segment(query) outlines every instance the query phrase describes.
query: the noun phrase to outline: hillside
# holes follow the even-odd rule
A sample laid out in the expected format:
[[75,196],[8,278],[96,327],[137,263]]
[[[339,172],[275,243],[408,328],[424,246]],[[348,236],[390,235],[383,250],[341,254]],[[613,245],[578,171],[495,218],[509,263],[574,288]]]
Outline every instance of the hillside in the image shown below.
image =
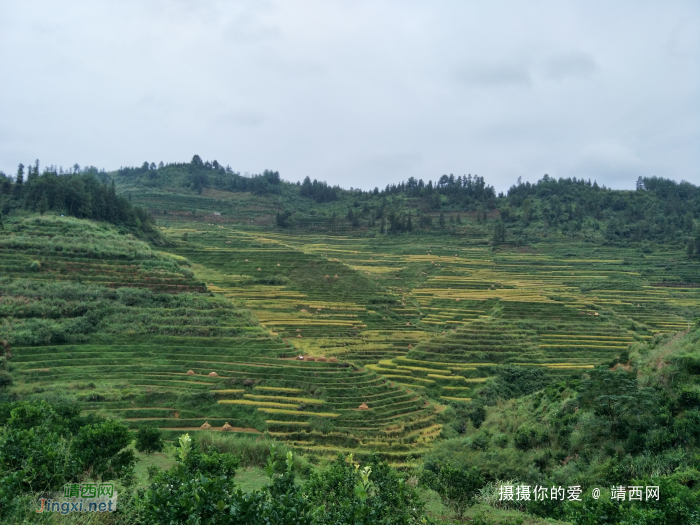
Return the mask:
[[[348,191],[317,183],[292,185],[270,170],[252,178],[195,159],[192,163],[101,172],[35,175],[18,191],[16,182],[1,182],[3,213],[0,234],[0,337],[3,349],[0,395],[4,401],[43,400],[76,408],[82,415],[122,420],[130,430],[157,429],[173,444],[186,432],[205,442],[212,435],[243,436],[274,439],[321,466],[341,452],[365,460],[373,453],[429,484],[442,465],[475,466],[485,484],[479,501],[499,508],[491,494],[504,479],[523,483],[601,485],[662,477],[683,505],[697,496],[697,331],[700,314],[700,271],[695,252],[696,187],[648,180],[635,192],[614,192],[590,185],[546,180],[534,186],[518,185],[499,197],[480,179],[471,178],[467,189],[450,189],[450,184],[401,185],[371,192]],[[59,198],[50,209],[37,209],[28,191],[57,178],[67,187],[88,180],[85,196],[112,195],[103,205],[70,209]],[[571,507],[528,504],[511,506],[541,516],[588,523]],[[555,198],[572,201],[573,218],[556,222],[543,213]],[[148,209],[158,219],[127,223],[123,217],[140,217]],[[611,234],[611,224],[629,226],[629,235]],[[127,216],[104,215],[117,202]],[[595,512],[633,512],[597,507]]]
[[[509,400],[504,395],[491,407],[479,429],[469,424],[463,437],[443,441],[425,458],[428,469],[435,469],[446,461],[475,466],[487,477],[498,484],[508,480],[510,485],[583,486],[585,506],[581,507],[550,501],[510,502],[511,507],[519,507],[541,516],[571,519],[577,523],[696,523],[700,516],[700,384],[700,328],[696,327],[674,335],[659,336],[651,341],[634,344],[625,355],[580,375],[571,375],[542,389],[529,385],[529,395]],[[630,501],[610,501],[610,486],[653,485],[662,487],[660,502],[646,505]],[[510,377],[510,383],[528,387],[526,377]],[[603,493],[599,500],[592,499],[589,491],[599,486]]]
[[443,175],[436,181],[409,180],[370,191],[332,187],[321,181],[307,179],[297,184],[284,181],[278,172],[266,170],[260,175],[244,176],[216,162],[204,162],[196,155],[190,163],[159,164],[145,163],[139,168],[123,168],[105,175],[116,184],[118,192],[149,209],[160,221],[219,221],[308,232],[341,233],[368,236],[385,234],[448,235],[521,245],[539,241],[556,242],[571,240],[618,246],[658,243],[685,248],[691,257],[700,257],[700,230],[696,228],[700,213],[700,187],[655,177],[639,178],[635,191],[612,190],[590,179],[555,179],[545,175],[535,184],[518,182],[505,193],[496,193],[483,177]]

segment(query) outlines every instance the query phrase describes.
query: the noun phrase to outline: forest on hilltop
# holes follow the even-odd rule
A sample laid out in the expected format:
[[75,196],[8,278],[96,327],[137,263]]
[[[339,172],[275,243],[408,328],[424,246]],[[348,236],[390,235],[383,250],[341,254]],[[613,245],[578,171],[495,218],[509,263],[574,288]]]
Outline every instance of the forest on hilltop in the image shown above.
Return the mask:
[[42,215],[48,212],[56,212],[76,217],[108,222],[155,243],[162,243],[162,239],[150,214],[141,207],[132,205],[126,197],[117,195],[114,183],[107,184],[108,178],[94,167],[81,168],[77,164],[66,172],[53,166],[48,166],[40,173],[39,160],[27,167],[25,181],[25,166],[20,163],[15,177],[11,178],[0,171],[0,225],[2,225],[2,215],[26,212],[37,212]]
[[[293,183],[282,180],[279,172],[268,169],[257,175],[245,176],[215,161],[204,161],[196,154],[190,163],[157,164],[144,162],[140,168],[124,168],[109,174],[116,180],[119,191],[136,196],[137,188],[155,191],[164,189],[206,197],[206,189],[236,193],[247,192],[272,204],[276,212],[274,225],[285,228],[323,228],[393,234],[402,233],[429,233],[469,235],[468,221],[475,224],[471,231],[487,231],[494,241],[526,243],[531,239],[587,238],[595,242],[624,244],[638,242],[683,243],[691,257],[700,255],[700,231],[696,227],[700,214],[700,188],[692,184],[655,177],[638,177],[635,190],[613,190],[588,179],[543,177],[535,183],[517,181],[506,193],[497,193],[481,176],[444,174],[435,181],[410,178],[406,181],[371,190],[345,189],[306,177],[303,181]],[[159,198],[155,193],[148,206],[156,212]]]

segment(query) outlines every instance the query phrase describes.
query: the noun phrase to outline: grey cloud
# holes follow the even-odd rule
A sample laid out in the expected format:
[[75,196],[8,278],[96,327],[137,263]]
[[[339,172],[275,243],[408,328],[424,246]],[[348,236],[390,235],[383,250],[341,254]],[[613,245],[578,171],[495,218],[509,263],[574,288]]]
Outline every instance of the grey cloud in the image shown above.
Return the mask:
[[414,152],[386,152],[373,154],[365,158],[361,161],[361,165],[365,168],[373,168],[380,172],[393,174],[403,172],[412,168],[421,163],[421,154]]
[[502,64],[487,64],[469,65],[459,68],[455,74],[455,78],[462,83],[485,87],[493,87],[509,85],[516,85],[531,86],[531,75],[529,69],[525,64],[511,63],[504,63]]
[[637,175],[658,175],[700,184],[700,70],[698,63],[700,4],[695,0],[668,0],[664,2],[562,2],[557,0],[484,2],[472,1],[400,2],[396,0],[235,0],[107,0],[102,1],[0,0],[0,68],[5,78],[0,99],[0,170],[13,173],[18,163],[39,158],[43,165],[91,164],[109,169],[151,161],[187,161],[195,154],[229,164],[237,171],[257,173],[266,168],[278,170],[287,181],[306,177],[367,189],[412,177],[437,179],[442,173],[478,173],[501,192],[518,179],[534,180],[546,173],[556,177],[584,176],[633,188]]
[[265,119],[265,116],[262,112],[250,110],[240,110],[238,111],[226,111],[216,115],[212,119],[212,123],[219,125],[226,126],[255,127],[263,123]]
[[553,56],[544,61],[541,67],[541,70],[544,76],[553,80],[560,80],[571,77],[584,77],[592,74],[599,68],[593,58],[587,54],[578,52],[572,52]]

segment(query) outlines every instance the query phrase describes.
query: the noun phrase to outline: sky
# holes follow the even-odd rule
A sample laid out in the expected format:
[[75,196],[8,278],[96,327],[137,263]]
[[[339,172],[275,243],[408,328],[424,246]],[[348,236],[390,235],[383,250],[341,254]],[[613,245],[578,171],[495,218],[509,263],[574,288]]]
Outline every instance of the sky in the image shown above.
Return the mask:
[[195,153],[245,174],[277,169],[284,180],[297,181],[307,176],[345,187],[369,189],[413,177],[436,180],[443,174],[482,176],[499,191],[505,191],[519,179],[535,182],[543,176],[589,178],[612,188],[633,189],[638,176],[658,176],[700,184],[700,2],[694,0],[539,1],[269,0],[0,0],[0,169],[8,174],[38,158],[42,165],[91,165],[108,170],[154,162],[188,162]]

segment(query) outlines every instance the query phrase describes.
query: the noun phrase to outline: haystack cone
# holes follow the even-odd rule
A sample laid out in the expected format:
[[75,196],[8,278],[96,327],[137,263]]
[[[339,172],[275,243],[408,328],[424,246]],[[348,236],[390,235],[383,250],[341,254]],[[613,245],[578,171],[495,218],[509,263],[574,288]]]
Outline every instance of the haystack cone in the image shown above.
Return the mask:
[[218,377],[218,374],[215,372],[213,371],[208,374],[211,377]]
[[368,410],[369,408],[367,404],[363,403],[359,405],[358,409],[361,410]]
[[211,427],[211,425],[207,422],[205,422],[200,428],[204,430],[212,428]]
[[336,357],[332,356],[327,359],[328,362],[336,362],[338,361]]
[[248,259],[245,259],[245,262],[249,262]]
[[302,338],[302,336],[303,335],[299,334],[295,337],[300,338]]
[[195,375],[194,371],[192,370],[188,370],[187,375]]
[[225,422],[221,429],[223,431],[233,431],[233,427],[227,422]]
[[277,263],[278,268],[280,265],[281,267],[280,263]]

